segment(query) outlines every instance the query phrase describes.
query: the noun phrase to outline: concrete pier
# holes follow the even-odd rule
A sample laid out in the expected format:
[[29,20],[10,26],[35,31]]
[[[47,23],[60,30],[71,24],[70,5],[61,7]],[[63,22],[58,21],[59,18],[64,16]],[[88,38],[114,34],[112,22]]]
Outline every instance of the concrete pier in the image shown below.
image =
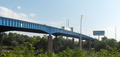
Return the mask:
[[89,39],[89,50],[91,50],[91,39]]
[[57,44],[58,39],[56,35],[55,37],[54,44],[54,51],[55,53],[59,53],[58,46],[58,42]]
[[53,45],[52,36],[48,36],[48,40],[47,51],[53,51]]
[[72,40],[72,47],[74,50],[74,37]]

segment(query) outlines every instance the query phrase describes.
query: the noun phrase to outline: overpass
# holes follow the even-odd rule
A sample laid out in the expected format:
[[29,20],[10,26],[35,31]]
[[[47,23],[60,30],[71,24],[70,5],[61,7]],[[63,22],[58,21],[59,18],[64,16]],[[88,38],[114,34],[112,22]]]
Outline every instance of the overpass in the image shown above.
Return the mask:
[[[2,48],[2,37],[1,33],[3,32],[10,31],[22,31],[29,32],[38,33],[49,34],[48,39],[48,45],[47,50],[50,51],[48,50],[53,50],[52,36],[50,35],[54,35],[56,37],[55,40],[55,46],[54,47],[56,51],[57,49],[57,36],[63,36],[72,37],[73,39],[73,48],[74,46],[74,38],[75,38],[79,39],[79,47],[83,48],[82,47],[82,40],[83,38],[85,40],[89,40],[89,43],[92,43],[90,42],[98,39],[95,39],[86,35],[74,32],[65,30],[58,28],[45,25],[34,23],[20,20],[12,19],[13,18],[0,17],[0,44]],[[82,39],[81,38],[80,40],[80,35],[82,35]],[[91,44],[89,44],[89,49],[91,46]]]

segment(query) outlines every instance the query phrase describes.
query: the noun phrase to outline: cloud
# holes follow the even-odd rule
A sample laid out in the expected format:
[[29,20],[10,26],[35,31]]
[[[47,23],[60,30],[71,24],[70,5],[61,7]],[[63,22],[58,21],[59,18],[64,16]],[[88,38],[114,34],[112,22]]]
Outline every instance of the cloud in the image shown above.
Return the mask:
[[58,25],[58,24],[62,25],[62,22],[45,22],[48,24],[54,25]]
[[[111,38],[115,39],[115,28],[112,27],[110,28],[111,27],[105,29],[105,33],[108,38]],[[120,32],[119,30],[116,30],[116,35],[117,41],[120,41],[120,40],[119,36],[120,37],[119,33],[120,35],[119,31]],[[108,36],[109,36],[110,37],[108,37]]]
[[[113,28],[108,27],[108,28],[103,29],[105,30],[105,36],[106,36],[109,38],[116,38],[114,37],[115,35],[115,29]],[[110,37],[108,37],[108,36],[109,36]]]
[[26,17],[27,17],[27,15],[23,13],[20,13],[21,16]]
[[19,6],[16,8],[21,9],[21,7]]
[[29,15],[33,17],[37,15],[33,13]]
[[114,32],[116,30],[112,28],[106,28],[105,30],[107,31]]
[[46,25],[54,27],[61,28],[61,27],[63,23],[64,22],[41,22],[45,25]]
[[[22,20],[26,21],[33,22],[37,23],[38,22],[27,18],[29,16],[23,13],[17,13],[15,12],[10,9],[0,6],[0,16],[11,18],[18,19],[18,20]],[[19,8],[20,8],[20,7],[19,6]]]

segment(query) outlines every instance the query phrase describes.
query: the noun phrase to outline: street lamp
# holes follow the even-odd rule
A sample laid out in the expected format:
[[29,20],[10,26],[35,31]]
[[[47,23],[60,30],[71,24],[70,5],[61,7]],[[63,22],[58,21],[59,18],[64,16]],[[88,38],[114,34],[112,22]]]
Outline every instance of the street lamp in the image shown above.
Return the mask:
[[14,9],[18,6],[15,6],[12,11],[12,19],[13,17],[13,13]]
[[80,37],[79,41],[80,45],[80,49],[82,49],[82,19],[83,15],[81,15],[80,27]]
[[[80,27],[80,32],[82,35],[82,20],[83,15],[81,15]],[[82,36],[81,34],[80,38],[82,38]]]

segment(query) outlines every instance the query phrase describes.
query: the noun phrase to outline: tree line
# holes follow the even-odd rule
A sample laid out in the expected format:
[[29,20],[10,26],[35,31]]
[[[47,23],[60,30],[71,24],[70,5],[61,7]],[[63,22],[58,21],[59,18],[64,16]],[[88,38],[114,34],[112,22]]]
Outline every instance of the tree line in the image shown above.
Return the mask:
[[[3,46],[6,46],[19,47],[22,49],[23,49],[23,47],[25,43],[25,42],[33,44],[33,45],[35,48],[35,50],[40,49],[42,48],[45,52],[47,49],[47,43],[48,39],[47,41],[48,37],[47,35],[43,35],[42,37],[38,36],[35,36],[31,37],[26,35],[20,34],[9,32],[8,34],[6,33],[2,33],[3,41]],[[97,41],[91,42],[94,44],[91,45],[93,49],[94,47],[96,51],[99,51],[101,49],[107,49],[109,44],[110,47],[117,47],[118,50],[120,47],[120,42],[118,42],[114,39],[112,38],[110,39],[105,36],[101,38],[103,39],[101,41]],[[72,49],[73,48],[72,45],[72,39],[66,39],[62,36],[59,36],[58,39],[57,44],[58,42],[58,47],[59,51],[60,51],[64,50],[68,47]],[[88,43],[90,42],[86,41],[83,41],[83,49],[86,48],[88,49],[89,45]],[[77,48],[78,48],[78,41],[74,41],[74,47]],[[55,38],[51,38],[53,39],[53,47],[54,45]],[[28,48],[31,46],[27,45]],[[54,47],[53,48],[54,50]]]
[[103,39],[100,41],[95,41],[94,43],[94,47],[96,51],[100,51],[100,49],[109,49],[109,47],[115,48],[119,50],[120,48],[120,42],[116,42],[118,41],[112,38],[109,38],[105,36],[101,38]]
[[[33,44],[33,45],[35,48],[35,50],[40,49],[42,48],[45,52],[47,49],[47,42],[48,36],[46,35],[41,36],[43,37],[37,36],[35,36],[31,37],[26,35],[20,34],[9,32],[8,34],[6,33],[2,33],[3,42],[3,46],[9,46],[16,47],[20,47],[22,49],[25,42]],[[69,48],[73,49],[71,48],[73,48],[72,45],[72,40],[70,39],[66,39],[62,36],[59,36],[58,39],[57,44],[58,42],[58,47],[59,51],[65,50],[69,45]],[[75,48],[76,47],[78,47],[78,43],[76,40],[74,43]],[[53,40],[53,47],[54,45],[54,39],[56,38],[52,38]],[[29,46],[30,45],[26,46],[29,47]],[[54,50],[54,47],[53,48]]]

